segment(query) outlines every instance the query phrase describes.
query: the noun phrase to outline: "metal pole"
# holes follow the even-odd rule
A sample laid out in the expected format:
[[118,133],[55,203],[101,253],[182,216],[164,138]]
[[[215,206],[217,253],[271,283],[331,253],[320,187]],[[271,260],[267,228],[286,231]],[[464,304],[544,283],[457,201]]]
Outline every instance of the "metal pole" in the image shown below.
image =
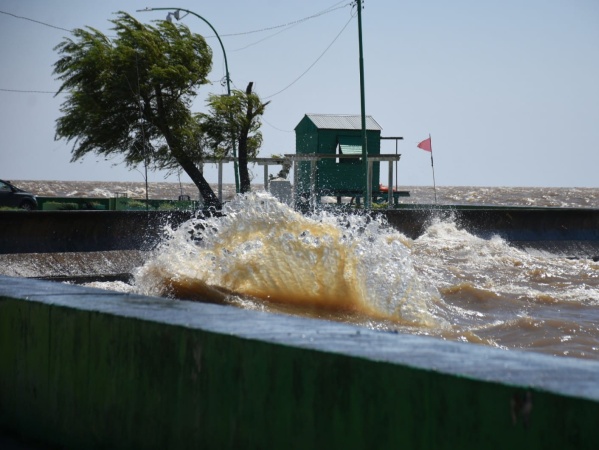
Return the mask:
[[144,141],[143,146],[144,144],[144,158],[145,178],[145,185],[146,211],[150,210],[149,209],[149,202],[148,183],[148,179],[147,158],[147,150]]
[[223,164],[222,160],[218,162],[218,197],[220,202],[222,203],[223,197]]
[[391,160],[387,163],[389,164],[388,169],[388,187],[389,185],[388,194],[388,208],[391,208],[393,204],[393,199],[394,197],[392,184],[393,180],[393,164]]
[[[398,190],[398,162],[396,159],[395,164],[395,189]],[[397,157],[398,153],[398,141],[396,138],[395,143],[395,154]]]
[[[159,7],[149,8],[150,7],[136,11],[139,12],[165,10],[169,11],[173,10],[178,11],[183,11],[189,14],[191,14],[203,21],[208,25],[215,34],[220,44],[224,57],[227,87],[227,96],[231,95],[229,70],[227,57],[225,49],[219,34],[208,20],[194,12],[189,10],[177,7]],[[233,149],[236,192],[239,193],[239,181],[237,157],[236,144],[234,139],[232,145]]]
[[365,103],[364,80],[364,65],[363,56],[362,33],[362,20],[361,16],[362,4],[362,0],[356,0],[358,20],[359,54],[360,84],[361,114],[362,144],[362,156],[364,168],[364,178],[365,182],[364,197],[364,208],[369,209],[371,202],[369,195],[371,188],[369,181],[369,169],[367,157],[367,141],[366,126]]
[[313,158],[310,162],[310,207],[313,212],[316,207],[316,186],[317,160]]
[[293,190],[293,203],[296,208],[298,203],[299,202],[298,193],[298,186],[299,162],[294,160],[292,161],[293,165],[293,175],[294,179]]
[[432,146],[432,138],[430,134],[429,133],[431,159],[431,163],[433,179],[434,191],[435,204],[437,204],[436,185],[434,169],[433,155]]
[[263,169],[265,170],[263,171],[264,177],[264,190],[267,192],[269,192],[268,173],[268,166],[269,165],[265,164]]

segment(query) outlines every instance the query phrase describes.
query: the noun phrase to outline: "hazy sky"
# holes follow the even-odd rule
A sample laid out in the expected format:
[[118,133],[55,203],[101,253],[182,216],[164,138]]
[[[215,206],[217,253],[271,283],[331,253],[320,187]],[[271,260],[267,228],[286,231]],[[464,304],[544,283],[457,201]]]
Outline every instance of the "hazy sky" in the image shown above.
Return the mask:
[[[415,145],[432,134],[436,185],[599,187],[599,0],[514,0],[492,1],[470,0],[365,0],[363,14],[366,110],[383,127],[383,136],[404,136],[399,145],[399,179],[401,185],[431,185],[430,155]],[[224,39],[233,87],[242,90],[253,80],[256,92],[271,102],[264,117],[262,156],[295,152],[295,127],[306,113],[360,114],[358,23],[350,1],[320,0],[240,0],[156,2],[151,0],[107,0],[92,2],[72,0],[0,0],[0,179],[144,181],[141,171],[126,169],[119,159],[108,161],[90,155],[78,163],[70,163],[71,143],[54,140],[54,128],[64,96],[53,96],[59,85],[51,73],[57,57],[54,47],[74,28],[92,26],[111,35],[109,22],[120,9],[145,22],[165,19],[166,11],[135,12],[146,7],[179,7],[189,9],[207,19]],[[203,110],[208,92],[226,93],[221,83],[225,73],[222,52],[209,27],[191,14],[181,20],[194,32],[206,36],[214,54],[212,85],[201,88],[193,110]],[[383,142],[382,153],[395,153],[394,141]],[[163,181],[163,174],[150,172],[149,181]],[[216,170],[207,170],[208,181],[216,183]],[[231,165],[224,180],[233,181]]]

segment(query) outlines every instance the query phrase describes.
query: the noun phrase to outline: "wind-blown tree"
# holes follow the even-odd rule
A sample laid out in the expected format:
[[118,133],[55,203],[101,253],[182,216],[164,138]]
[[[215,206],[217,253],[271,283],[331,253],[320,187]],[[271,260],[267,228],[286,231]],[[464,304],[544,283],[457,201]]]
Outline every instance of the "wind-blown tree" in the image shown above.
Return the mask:
[[133,167],[145,162],[151,169],[169,169],[182,168],[196,185],[207,206],[221,207],[220,203],[198,166],[203,154],[201,129],[190,110],[191,104],[200,86],[208,83],[207,76],[211,69],[212,53],[202,36],[190,33],[187,27],[162,21],[153,26],[142,24],[127,13],[119,12],[113,22],[116,36],[112,39],[92,27],[73,30],[73,38],[66,38],[55,48],[61,57],[54,65],[54,73],[62,83],[58,93],[66,93],[67,97],[61,106],[62,116],[56,120],[56,139],[63,138],[74,142],[71,162],[75,161],[90,153],[107,156],[122,155],[126,164]]
[[240,193],[250,192],[251,186],[251,180],[248,168],[248,158],[256,157],[262,143],[262,135],[259,129],[261,125],[260,117],[264,114],[265,108],[270,102],[262,103],[258,95],[252,92],[253,82],[249,82],[245,92],[238,90],[233,90],[230,95],[209,95],[207,103],[209,110],[208,114],[198,114],[198,119],[205,134],[206,145],[211,148],[217,158],[231,155],[234,143],[238,150]]

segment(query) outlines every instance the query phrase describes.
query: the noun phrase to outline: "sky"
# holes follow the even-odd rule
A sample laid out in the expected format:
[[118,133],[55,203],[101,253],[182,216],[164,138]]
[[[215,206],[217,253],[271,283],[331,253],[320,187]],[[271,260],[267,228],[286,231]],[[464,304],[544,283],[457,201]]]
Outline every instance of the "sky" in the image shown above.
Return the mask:
[[[599,0],[504,0],[500,2],[473,0],[365,0],[362,18],[366,112],[383,127],[382,136],[402,136],[396,148],[402,156],[398,166],[399,186],[423,186],[432,185],[431,154],[416,147],[419,142],[431,135],[436,186],[496,186],[599,187]],[[209,21],[223,39],[233,88],[243,90],[251,80],[262,99],[271,101],[262,120],[263,145],[259,156],[295,153],[295,127],[306,113],[360,114],[360,90],[358,22],[352,1],[320,0],[239,0],[199,1],[107,0],[86,3],[79,0],[0,0],[0,179],[13,180],[112,181],[144,181],[143,167],[129,169],[117,158],[108,161],[90,154],[78,162],[70,162],[73,143],[55,139],[55,125],[65,95],[54,96],[60,85],[52,72],[58,56],[54,49],[74,28],[95,27],[110,36],[114,13],[123,10],[145,23],[165,19],[167,11],[135,12],[146,7],[177,7],[191,10]],[[209,25],[191,14],[180,20],[193,32],[205,36],[213,51],[212,85],[200,87],[193,111],[204,111],[208,93],[226,94],[224,56]],[[395,141],[383,141],[381,153],[396,153]],[[208,166],[205,175],[211,184],[217,181],[216,167]],[[164,172],[149,172],[148,181],[165,181]],[[232,165],[225,167],[224,182],[234,182]],[[256,168],[256,182],[261,182],[261,168]],[[165,179],[178,182],[176,173]],[[190,181],[183,173],[181,181]]]

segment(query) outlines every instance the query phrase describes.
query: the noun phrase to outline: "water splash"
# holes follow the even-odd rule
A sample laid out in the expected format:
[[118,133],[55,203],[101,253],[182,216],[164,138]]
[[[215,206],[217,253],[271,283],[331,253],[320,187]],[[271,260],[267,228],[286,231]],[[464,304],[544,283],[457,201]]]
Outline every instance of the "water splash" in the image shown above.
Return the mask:
[[[455,222],[434,222],[422,236],[415,240],[412,246],[412,256],[414,263],[440,291],[445,299],[459,290],[459,296],[463,298],[484,297],[490,300],[503,302],[512,301],[519,305],[538,302],[595,306],[599,305],[599,265],[591,260],[571,260],[553,255],[545,255],[525,251],[513,246],[498,236],[486,239],[475,236],[458,227]],[[472,290],[463,288],[463,285],[472,285],[477,294],[472,294]]]
[[299,214],[266,193],[251,193],[226,204],[223,217],[192,220],[171,233],[171,237],[136,274],[136,285],[144,294],[193,298],[221,302],[233,296],[303,309],[372,317],[410,326],[438,327],[446,325],[444,319],[435,313],[440,298],[436,289],[416,272],[413,266],[409,245],[411,241],[379,220],[365,215],[336,215],[322,211],[309,217]]

